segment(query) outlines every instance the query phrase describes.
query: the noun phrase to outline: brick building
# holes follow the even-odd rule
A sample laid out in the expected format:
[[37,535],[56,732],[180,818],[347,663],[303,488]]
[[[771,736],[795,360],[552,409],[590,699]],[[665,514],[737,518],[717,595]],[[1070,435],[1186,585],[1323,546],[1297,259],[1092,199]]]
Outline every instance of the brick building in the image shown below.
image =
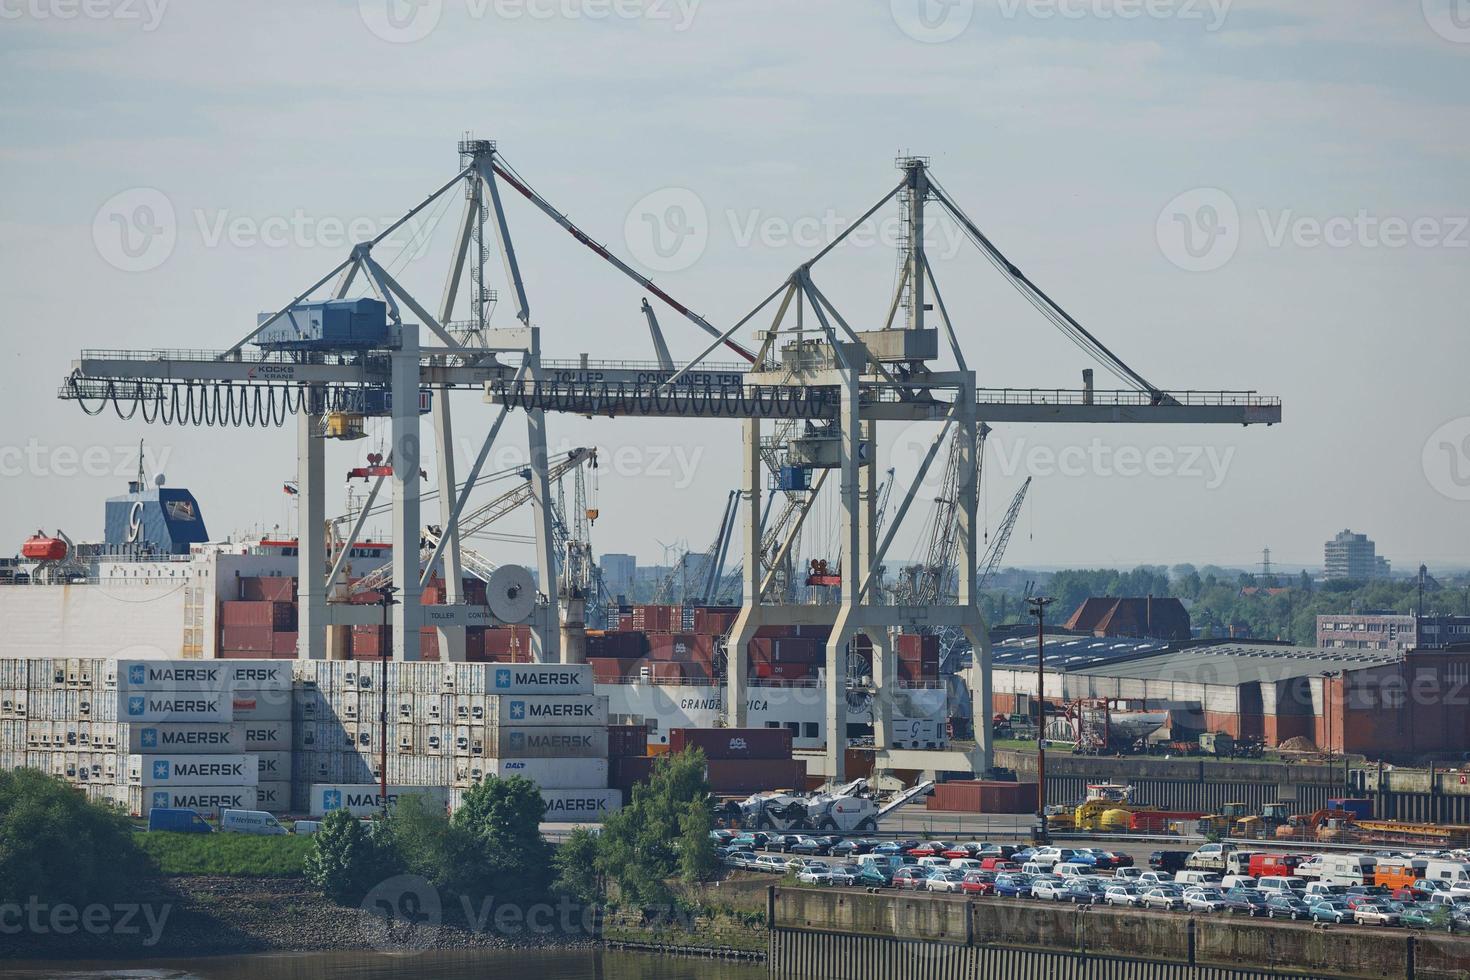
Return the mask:
[[1147,637],[1183,642],[1191,637],[1191,620],[1188,612],[1177,598],[1147,596],[1143,597],[1091,597],[1083,601],[1064,625],[1069,630],[1101,637]]

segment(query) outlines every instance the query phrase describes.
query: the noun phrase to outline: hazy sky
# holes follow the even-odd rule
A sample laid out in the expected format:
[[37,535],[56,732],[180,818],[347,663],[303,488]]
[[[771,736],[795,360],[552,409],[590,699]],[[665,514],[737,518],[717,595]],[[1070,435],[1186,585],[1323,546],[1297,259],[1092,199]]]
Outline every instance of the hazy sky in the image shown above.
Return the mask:
[[[294,430],[197,430],[87,417],[55,393],[80,348],[224,348],[383,225],[453,174],[461,132],[498,140],[505,157],[560,209],[716,324],[728,325],[896,182],[895,156],[930,155],[935,175],[1020,268],[1161,388],[1257,389],[1285,399],[1281,427],[998,426],[987,461],[986,504],[992,528],[1022,477],[1037,476],[1009,564],[1255,563],[1268,545],[1277,563],[1319,565],[1323,541],[1345,526],[1370,534],[1398,567],[1467,565],[1470,417],[1465,391],[1470,297],[1470,3],[1465,0],[497,0],[215,3],[191,0],[0,0],[0,274],[9,350],[0,362],[0,554],[38,527],[97,537],[104,496],[121,491],[141,436],[174,483],[195,490],[214,535],[296,522],[282,483],[295,477]],[[737,471],[738,424],[552,418],[552,445],[605,447],[594,547],[657,560],[675,538],[705,547]],[[520,200],[507,201],[532,307],[548,356],[649,359],[638,290]],[[1075,386],[1086,362],[941,221],[934,224],[929,254],[982,387]],[[896,265],[882,228],[816,267],[816,281],[860,329],[882,320]],[[437,301],[457,200],[436,224],[431,210],[408,248],[378,253],[431,306]],[[492,410],[470,394],[456,400],[461,456],[471,457]],[[882,432],[902,485],[932,428]],[[331,447],[331,482],[377,446],[377,439]],[[677,356],[702,348],[704,335],[660,311]],[[815,513],[809,547],[836,546],[831,506]],[[513,465],[525,426],[507,426],[503,465]],[[499,559],[524,559],[522,545],[488,542],[482,549]],[[890,557],[909,557],[914,533]]]

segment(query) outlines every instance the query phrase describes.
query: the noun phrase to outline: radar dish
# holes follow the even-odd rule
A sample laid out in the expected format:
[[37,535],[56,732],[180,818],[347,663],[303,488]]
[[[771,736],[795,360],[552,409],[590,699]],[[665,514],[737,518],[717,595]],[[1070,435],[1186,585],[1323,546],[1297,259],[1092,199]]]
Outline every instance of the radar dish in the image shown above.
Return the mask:
[[487,582],[487,603],[492,614],[501,621],[510,624],[522,623],[528,619],[535,604],[536,592],[534,580],[528,570],[518,565],[503,565],[496,568]]

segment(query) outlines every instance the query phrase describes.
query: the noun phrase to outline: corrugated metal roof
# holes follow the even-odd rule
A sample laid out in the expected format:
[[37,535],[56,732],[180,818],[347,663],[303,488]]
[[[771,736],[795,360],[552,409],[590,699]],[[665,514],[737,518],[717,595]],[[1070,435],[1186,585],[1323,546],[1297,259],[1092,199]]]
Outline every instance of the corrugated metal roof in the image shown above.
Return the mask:
[[[1401,657],[1396,651],[1346,650],[1295,646],[1238,644],[1227,641],[1175,651],[1167,641],[1147,638],[1049,637],[1046,644],[1046,667],[1050,671],[1145,680],[1172,680],[1196,683],[1235,684],[1315,676],[1324,671],[1354,670],[1396,663]],[[993,648],[993,663],[998,668],[1021,669],[1034,667],[1036,660],[1036,638],[1008,641]]]

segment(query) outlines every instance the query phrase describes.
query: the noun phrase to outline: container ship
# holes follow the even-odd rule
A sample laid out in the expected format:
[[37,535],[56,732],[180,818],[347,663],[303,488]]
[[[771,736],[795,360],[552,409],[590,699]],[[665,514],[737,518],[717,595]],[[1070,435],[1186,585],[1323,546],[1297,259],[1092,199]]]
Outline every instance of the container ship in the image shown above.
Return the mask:
[[[199,500],[188,490],[145,478],[142,469],[124,494],[105,500],[104,541],[80,544],[63,532],[38,532],[23,543],[20,556],[0,566],[0,658],[253,660],[296,658],[298,542],[294,539],[210,540]],[[613,722],[644,727],[651,751],[665,751],[675,730],[718,727],[725,719],[724,642],[737,608],[635,605],[609,611],[607,629],[587,629],[581,648]],[[748,727],[788,731],[795,750],[816,750],[825,746],[825,627],[764,628],[749,647]],[[894,745],[918,749],[944,748],[950,740],[952,708],[968,706],[969,696],[958,677],[941,681],[936,637],[902,636],[899,651],[900,683],[895,695]],[[466,631],[467,662],[531,663],[529,626],[470,627]],[[330,626],[327,651],[331,660],[378,662],[390,651],[388,634],[381,626]],[[377,594],[351,587],[391,560],[391,543],[359,540],[347,555],[352,574],[337,601],[373,603]],[[872,734],[871,694],[850,684],[847,739],[859,744]],[[427,663],[441,660],[437,630],[421,630],[419,655]],[[469,603],[485,603],[485,580],[470,576],[462,592]],[[444,583],[432,580],[422,595],[426,605],[445,602]]]

